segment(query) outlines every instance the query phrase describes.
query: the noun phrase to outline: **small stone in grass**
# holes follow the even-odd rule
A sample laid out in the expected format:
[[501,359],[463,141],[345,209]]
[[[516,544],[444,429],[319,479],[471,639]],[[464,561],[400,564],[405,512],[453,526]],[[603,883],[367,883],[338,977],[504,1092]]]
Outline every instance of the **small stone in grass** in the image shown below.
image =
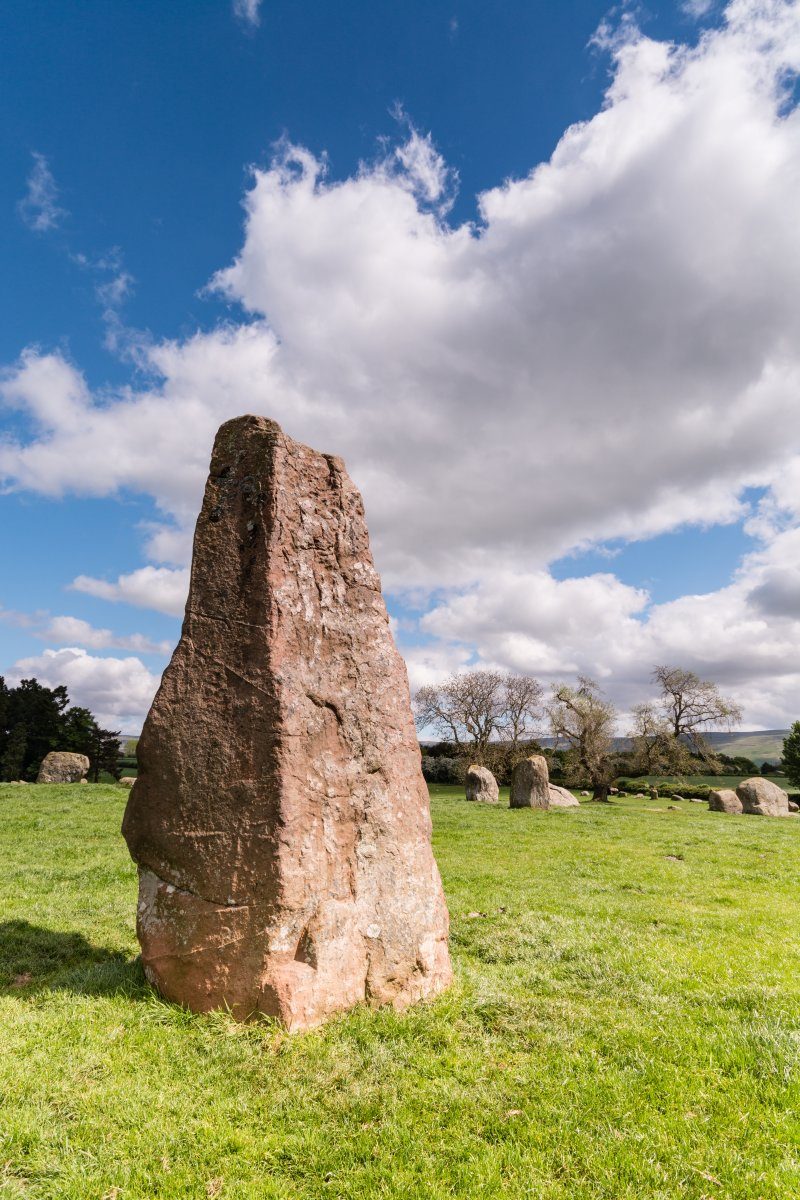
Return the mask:
[[30,972],[24,972],[14,976],[11,987],[20,988],[25,987],[31,983],[33,977]]
[[482,918],[486,917],[486,913],[481,912],[477,911],[472,911],[467,914],[467,919],[475,919]]

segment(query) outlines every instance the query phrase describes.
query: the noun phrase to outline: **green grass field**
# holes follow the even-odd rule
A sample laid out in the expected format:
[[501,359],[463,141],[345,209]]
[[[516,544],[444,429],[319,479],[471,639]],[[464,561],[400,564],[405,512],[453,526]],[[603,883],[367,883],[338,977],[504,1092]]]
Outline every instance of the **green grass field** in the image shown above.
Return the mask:
[[434,788],[435,843],[450,906],[456,982],[449,995],[406,1013],[355,1011],[310,1034],[289,1036],[267,1023],[237,1025],[224,1015],[196,1017],[161,1002],[143,982],[133,930],[136,876],[118,832],[126,792],[101,786],[0,788],[0,1196],[81,1200],[262,1200],[529,1197],[539,1200],[650,1200],[654,1198],[789,1200],[800,1194],[800,821],[712,815],[704,806],[629,800],[546,813],[469,805],[451,788]]
[[[677,791],[681,784],[692,786],[706,786],[717,789],[726,788],[735,789],[742,780],[751,776],[740,775],[698,775],[681,777],[680,781],[662,776],[651,776],[643,777],[641,783],[660,785],[668,783],[675,786]],[[776,784],[787,792],[793,792],[797,789],[782,775],[769,775],[768,779]],[[638,784],[640,780],[632,779],[632,784]]]

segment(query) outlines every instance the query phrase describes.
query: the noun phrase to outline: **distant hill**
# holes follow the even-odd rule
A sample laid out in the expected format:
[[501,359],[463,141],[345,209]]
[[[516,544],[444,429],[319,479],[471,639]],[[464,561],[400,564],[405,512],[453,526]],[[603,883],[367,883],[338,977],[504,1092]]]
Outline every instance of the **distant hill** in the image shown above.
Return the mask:
[[[733,757],[742,756],[749,758],[760,766],[761,762],[778,763],[782,756],[783,742],[790,732],[788,729],[734,732],[708,732],[703,735],[716,751]],[[619,751],[625,751],[631,748],[632,743],[630,738],[620,737],[614,739],[614,748]],[[552,747],[554,743],[553,737],[538,737],[538,742],[544,747]],[[421,744],[425,745],[435,744],[431,739]]]
[[790,732],[788,729],[730,733],[724,732],[714,732],[704,735],[710,744],[719,752],[732,756],[745,756],[759,764],[764,761],[778,763],[782,757],[783,742]]

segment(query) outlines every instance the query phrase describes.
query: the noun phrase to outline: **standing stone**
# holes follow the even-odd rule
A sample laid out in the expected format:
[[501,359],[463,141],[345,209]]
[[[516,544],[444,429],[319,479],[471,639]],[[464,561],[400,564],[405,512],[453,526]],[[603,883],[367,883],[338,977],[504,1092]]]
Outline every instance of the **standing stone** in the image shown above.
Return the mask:
[[309,1027],[362,1001],[401,1008],[440,992],[451,982],[447,910],[430,843],[430,814],[403,662],[394,645],[370,550],[362,502],[341,461],[294,442],[272,421],[248,415],[225,423],[218,432],[195,538],[190,591],[181,638],[147,718],[137,749],[139,773],[127,806],[122,830],[140,874],[137,926],[146,976],[166,997],[201,1012],[227,1005],[240,1018],[259,1012],[276,1017],[291,1029]]
[[549,807],[565,808],[580,807],[580,802],[570,790],[555,784],[549,783],[548,787],[549,795]]
[[499,799],[499,790],[497,782],[493,775],[487,768],[477,765],[471,765],[468,769],[465,782],[466,800],[487,803],[497,803]]
[[775,816],[785,816],[789,815],[788,800],[788,795],[772,781],[762,777],[753,777],[741,782],[736,789],[736,793],[742,804],[742,810],[745,814]]
[[741,800],[735,791],[731,789],[720,789],[710,791],[708,801],[709,810],[714,811],[732,814],[741,814],[743,810]]
[[90,761],[88,757],[80,753],[54,751],[47,754],[41,764],[36,783],[75,783],[82,782],[90,767]]
[[546,809],[550,807],[549,774],[546,759],[540,755],[533,755],[517,763],[513,770],[510,794],[510,808],[539,808]]

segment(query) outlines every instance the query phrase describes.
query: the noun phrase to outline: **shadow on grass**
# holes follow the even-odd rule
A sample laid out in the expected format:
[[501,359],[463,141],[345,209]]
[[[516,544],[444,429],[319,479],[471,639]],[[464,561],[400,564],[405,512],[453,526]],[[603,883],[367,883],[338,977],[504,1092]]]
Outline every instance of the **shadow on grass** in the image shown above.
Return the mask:
[[0,990],[21,996],[36,994],[42,990],[65,990],[84,995],[109,995],[146,996],[150,992],[139,959],[132,960],[120,951],[94,945],[80,933],[56,931],[34,925],[24,920],[0,921]]

